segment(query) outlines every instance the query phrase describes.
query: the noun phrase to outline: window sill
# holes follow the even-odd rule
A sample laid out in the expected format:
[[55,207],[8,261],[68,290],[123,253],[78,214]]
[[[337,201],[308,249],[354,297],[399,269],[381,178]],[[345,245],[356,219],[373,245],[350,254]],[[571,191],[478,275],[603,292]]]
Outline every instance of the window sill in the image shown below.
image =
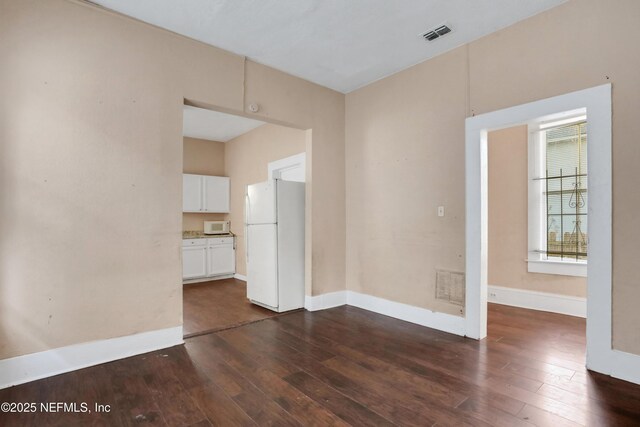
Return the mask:
[[571,276],[582,277],[587,277],[587,262],[558,261],[550,260],[543,260],[527,259],[528,268],[528,272]]

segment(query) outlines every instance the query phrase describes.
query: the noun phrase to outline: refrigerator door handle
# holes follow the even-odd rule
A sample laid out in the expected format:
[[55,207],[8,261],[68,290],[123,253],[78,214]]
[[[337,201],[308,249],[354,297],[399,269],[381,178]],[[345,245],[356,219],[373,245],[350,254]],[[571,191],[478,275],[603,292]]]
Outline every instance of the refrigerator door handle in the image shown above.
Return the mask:
[[245,224],[250,224],[251,222],[250,216],[251,216],[250,198],[247,192],[245,195],[245,213],[244,211],[245,217]]
[[250,208],[250,200],[248,194],[246,194],[245,197],[245,216],[244,233],[245,255],[245,263],[249,263],[249,253],[248,240],[249,242],[248,231],[249,216]]

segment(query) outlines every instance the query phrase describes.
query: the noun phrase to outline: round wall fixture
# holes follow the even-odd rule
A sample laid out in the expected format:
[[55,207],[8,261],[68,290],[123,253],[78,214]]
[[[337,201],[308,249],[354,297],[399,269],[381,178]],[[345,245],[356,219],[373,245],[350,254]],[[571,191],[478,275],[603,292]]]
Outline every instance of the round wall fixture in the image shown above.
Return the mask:
[[251,112],[256,113],[260,110],[260,106],[258,104],[254,103],[253,103],[248,106],[250,107],[248,107]]

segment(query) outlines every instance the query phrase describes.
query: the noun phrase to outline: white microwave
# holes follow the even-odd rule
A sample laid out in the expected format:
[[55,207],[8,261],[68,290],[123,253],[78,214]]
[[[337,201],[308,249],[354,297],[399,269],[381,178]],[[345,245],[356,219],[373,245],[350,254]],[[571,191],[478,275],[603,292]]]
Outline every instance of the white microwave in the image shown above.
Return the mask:
[[213,235],[218,234],[230,234],[230,221],[204,221],[204,234],[209,234]]

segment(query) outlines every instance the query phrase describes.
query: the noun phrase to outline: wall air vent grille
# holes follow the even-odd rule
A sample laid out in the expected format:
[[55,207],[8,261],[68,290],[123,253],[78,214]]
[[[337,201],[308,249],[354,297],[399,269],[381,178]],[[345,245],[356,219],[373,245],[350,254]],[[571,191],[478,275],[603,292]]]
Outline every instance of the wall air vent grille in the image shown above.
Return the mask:
[[465,298],[465,274],[462,272],[458,272],[442,270],[436,270],[436,299],[442,301],[461,306],[464,306]]
[[429,41],[433,41],[451,32],[452,31],[450,27],[446,25],[442,25],[432,30],[430,30],[422,34],[422,36],[425,40]]

